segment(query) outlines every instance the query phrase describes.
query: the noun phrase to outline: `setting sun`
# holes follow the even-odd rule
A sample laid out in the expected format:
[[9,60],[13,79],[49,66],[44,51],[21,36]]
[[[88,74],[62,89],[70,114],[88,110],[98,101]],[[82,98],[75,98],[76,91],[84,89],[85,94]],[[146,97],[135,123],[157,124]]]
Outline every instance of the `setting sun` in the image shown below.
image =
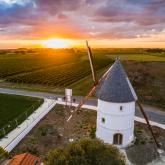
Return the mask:
[[43,45],[45,46],[43,47],[50,48],[67,48],[71,47],[71,44],[72,42],[68,40],[62,39],[51,39],[44,41]]

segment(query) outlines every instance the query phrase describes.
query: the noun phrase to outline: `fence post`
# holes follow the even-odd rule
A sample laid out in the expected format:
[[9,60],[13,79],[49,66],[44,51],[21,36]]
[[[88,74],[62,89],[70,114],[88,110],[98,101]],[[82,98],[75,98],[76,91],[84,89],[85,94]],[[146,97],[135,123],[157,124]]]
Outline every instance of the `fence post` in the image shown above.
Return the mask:
[[5,128],[3,126],[3,131],[5,137],[6,133]]

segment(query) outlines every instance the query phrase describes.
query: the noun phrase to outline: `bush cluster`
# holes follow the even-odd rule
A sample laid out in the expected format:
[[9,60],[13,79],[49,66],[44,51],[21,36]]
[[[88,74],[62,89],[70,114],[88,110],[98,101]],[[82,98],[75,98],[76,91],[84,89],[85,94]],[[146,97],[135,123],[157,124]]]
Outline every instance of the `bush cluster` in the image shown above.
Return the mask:
[[82,139],[82,140],[71,143],[69,145],[62,149],[60,148],[50,151],[45,162],[46,164],[47,165],[124,165],[125,163],[125,159],[123,155],[121,154],[117,148],[111,145],[105,144],[103,142],[96,139]]

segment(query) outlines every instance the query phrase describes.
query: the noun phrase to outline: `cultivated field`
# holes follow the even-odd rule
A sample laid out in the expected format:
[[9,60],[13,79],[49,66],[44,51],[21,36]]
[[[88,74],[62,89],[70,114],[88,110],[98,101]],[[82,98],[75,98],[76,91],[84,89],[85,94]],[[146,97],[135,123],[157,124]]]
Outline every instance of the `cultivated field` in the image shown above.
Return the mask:
[[0,94],[0,106],[1,104],[0,113],[0,138],[16,127],[19,124],[27,118],[35,109],[39,107],[39,105],[44,101],[41,99],[29,97],[18,96],[14,95]]
[[[0,67],[0,75],[1,79],[10,82],[18,83],[33,84],[40,84],[52,86],[60,86],[65,87],[69,85],[90,74],[90,68],[88,60],[84,51],[79,51],[77,52],[73,50],[48,50],[50,49],[44,50],[38,50],[30,52],[27,51],[23,53],[22,51],[18,52],[17,51],[11,54],[1,55],[0,57],[0,61],[2,64]],[[110,64],[112,60],[107,57],[102,58],[101,56],[95,56],[95,65],[96,71]]]
[[[90,68],[86,50],[84,49],[19,49],[17,50],[8,50],[0,51],[0,87],[21,88],[31,90],[44,91],[57,93],[64,94],[64,89],[68,87],[73,89],[73,95],[85,95],[92,85],[93,85]],[[165,108],[165,100],[164,96],[165,90],[165,49],[93,49],[92,52],[93,52],[95,67],[99,78],[112,64],[116,56],[120,58],[136,90],[140,100],[144,103],[150,104],[161,107],[161,108]]]

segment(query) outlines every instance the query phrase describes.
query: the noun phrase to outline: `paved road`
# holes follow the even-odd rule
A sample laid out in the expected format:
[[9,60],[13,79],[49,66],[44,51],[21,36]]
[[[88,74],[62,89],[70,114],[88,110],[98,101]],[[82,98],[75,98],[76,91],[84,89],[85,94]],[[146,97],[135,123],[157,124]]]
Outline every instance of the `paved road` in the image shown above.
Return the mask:
[[[35,97],[44,98],[59,98],[59,97],[63,98],[65,96],[61,95],[58,95],[50,93],[40,92],[34,92],[22,90],[14,89],[8,89],[0,88],[0,93],[12,94],[19,95]],[[158,108],[145,105],[143,105],[144,108],[146,113],[149,118],[149,120],[162,124],[165,124],[165,112],[160,111],[160,109]],[[88,105],[97,105],[97,100],[95,99],[90,99],[85,103]],[[136,116],[141,117],[143,117],[137,107],[136,109]],[[81,96],[76,96],[72,97],[74,98],[78,101],[82,98],[84,97]]]

